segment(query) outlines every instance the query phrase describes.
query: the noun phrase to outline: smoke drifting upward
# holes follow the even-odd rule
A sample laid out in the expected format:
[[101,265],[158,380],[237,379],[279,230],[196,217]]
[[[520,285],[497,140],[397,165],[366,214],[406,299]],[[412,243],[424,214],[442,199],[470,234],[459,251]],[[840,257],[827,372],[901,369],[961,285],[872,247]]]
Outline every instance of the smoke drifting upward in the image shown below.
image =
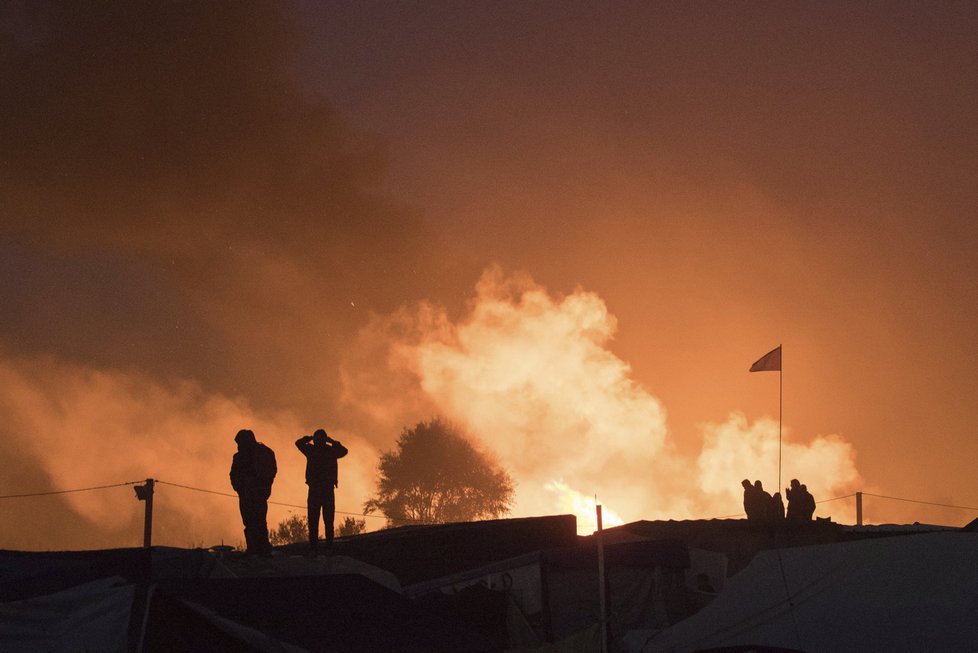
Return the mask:
[[[630,367],[608,348],[617,323],[599,296],[581,289],[556,298],[526,275],[506,275],[496,266],[484,271],[465,314],[454,321],[445,310],[428,303],[375,320],[360,336],[361,353],[345,370],[345,398],[391,429],[437,411],[465,425],[495,455],[517,480],[516,515],[546,514],[574,509],[583,532],[593,529],[593,495],[620,519],[701,518],[737,513],[741,510],[740,479],[761,477],[773,491],[777,458],[777,426],[764,419],[750,426],[744,416],[735,412],[725,424],[703,426],[703,450],[695,462],[677,454],[661,401],[631,379]],[[849,490],[858,479],[852,447],[838,436],[826,436],[808,443],[788,442],[785,447],[786,474],[802,478],[820,497]]]
[[288,7],[237,3],[102,2],[97,11],[78,3],[51,2],[0,7],[0,153],[0,187],[3,199],[0,247],[0,341],[19,353],[54,353],[61,359],[97,368],[137,368],[156,378],[193,378],[215,393],[245,394],[254,405],[270,409],[287,407],[314,418],[332,404],[339,351],[363,323],[363,310],[388,312],[405,300],[420,298],[446,263],[417,213],[380,195],[386,156],[380,143],[345,123],[324,99],[305,90],[294,68],[298,29]]
[[[769,492],[777,492],[778,423],[769,419],[762,419],[750,424],[742,413],[735,412],[722,424],[707,424],[703,426],[703,449],[697,461],[701,489],[714,505],[733,505],[743,497],[740,485],[730,483],[739,474],[761,480]],[[785,440],[782,450],[784,464],[782,480],[787,484],[789,479],[797,478],[817,493],[816,500],[828,499],[852,491],[859,486],[860,477],[855,465],[855,452],[853,446],[837,435],[816,436],[808,445]],[[828,514],[817,510],[815,514]]]

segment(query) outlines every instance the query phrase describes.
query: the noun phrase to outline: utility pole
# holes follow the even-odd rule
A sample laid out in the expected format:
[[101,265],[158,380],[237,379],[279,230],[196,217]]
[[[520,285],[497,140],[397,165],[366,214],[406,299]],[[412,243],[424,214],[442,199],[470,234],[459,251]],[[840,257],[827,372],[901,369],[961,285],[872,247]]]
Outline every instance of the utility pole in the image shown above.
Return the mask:
[[856,495],[856,526],[863,526],[862,491],[858,491],[857,490]]
[[144,533],[144,548],[151,548],[152,534],[152,518],[153,504],[154,486],[155,482],[153,478],[148,478],[144,485],[138,485],[134,487],[137,499],[145,502]]
[[602,519],[602,506],[596,503],[597,539],[598,563],[598,576],[599,590],[601,653],[607,653],[608,649],[608,631],[607,608],[606,585],[603,532]]

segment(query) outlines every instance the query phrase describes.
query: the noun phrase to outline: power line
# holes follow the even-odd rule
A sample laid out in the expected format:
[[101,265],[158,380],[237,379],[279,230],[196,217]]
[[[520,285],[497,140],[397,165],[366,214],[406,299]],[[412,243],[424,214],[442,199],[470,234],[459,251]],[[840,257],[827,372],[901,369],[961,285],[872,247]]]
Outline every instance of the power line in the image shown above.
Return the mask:
[[[137,485],[144,481],[140,480],[114,484],[45,492],[0,495],[0,499],[9,499],[35,497],[58,495]],[[193,491],[231,498],[238,498],[238,494],[233,494],[169,482],[164,480],[154,479],[156,483]],[[335,510],[336,514],[367,518],[388,519],[387,516]],[[298,509],[304,509],[308,506],[274,501],[268,501],[269,504]],[[399,523],[425,523],[419,520],[400,519],[388,520]]]
[[31,493],[8,495],[0,496],[0,499],[23,498],[56,495],[81,492],[104,489],[134,485],[142,481],[134,481],[115,484],[89,487],[65,490]]
[[[0,495],[0,499],[7,499],[49,496],[90,491],[135,485],[143,481],[130,481],[121,483],[63,490],[42,492],[5,495]],[[978,512],[978,507],[963,506],[882,495],[862,491],[862,495],[879,498],[954,509],[970,510]],[[157,483],[174,487],[231,498],[237,498],[236,494],[217,491],[174,483],[157,479]],[[358,513],[339,510],[335,510],[336,514],[384,519],[388,518],[381,515]],[[298,509],[307,508],[302,505],[273,501],[268,501],[269,504]],[[844,495],[815,502],[821,504],[854,497],[856,493]],[[743,516],[742,512],[711,519],[728,519]],[[418,520],[398,519],[393,521],[407,523],[424,523]]]
[[[155,482],[162,484],[189,490],[221,496],[232,498],[238,498],[238,495],[229,493],[183,485],[160,480]],[[379,515],[356,513],[338,510],[334,510],[335,514],[386,519],[386,517]],[[304,509],[308,506],[287,503],[274,501],[268,501],[269,504],[299,509]],[[395,520],[398,521],[412,521],[410,520]]]
[[[180,488],[227,497],[233,498],[237,498],[238,495],[188,486],[169,482],[157,479],[156,483]],[[270,501],[267,503],[276,503]],[[281,504],[285,506],[290,504]],[[293,507],[300,507],[298,506],[290,506]]]
[[846,495],[833,498],[817,501],[816,504],[822,503],[826,503],[838,500],[843,499],[854,497],[856,493]]
[[[855,496],[855,492],[847,495],[836,497],[819,501],[815,503],[826,503],[842,499],[850,498]],[[740,513],[710,518],[713,519],[727,519],[738,518],[746,514],[744,512],[740,512]]]
[[921,504],[942,507],[967,510],[978,511],[978,508],[973,507],[959,506],[947,504],[902,498],[880,495],[866,492],[862,492],[863,496],[870,496],[874,497]]
[[[863,496],[868,496],[886,499],[947,508],[969,510],[978,512],[978,507],[961,506],[936,502],[932,502],[903,498],[882,495],[866,492],[862,492]],[[845,495],[815,502],[821,504],[854,497],[858,493],[853,493]],[[716,519],[727,519],[741,516],[745,513],[739,513],[737,514],[713,518]]]

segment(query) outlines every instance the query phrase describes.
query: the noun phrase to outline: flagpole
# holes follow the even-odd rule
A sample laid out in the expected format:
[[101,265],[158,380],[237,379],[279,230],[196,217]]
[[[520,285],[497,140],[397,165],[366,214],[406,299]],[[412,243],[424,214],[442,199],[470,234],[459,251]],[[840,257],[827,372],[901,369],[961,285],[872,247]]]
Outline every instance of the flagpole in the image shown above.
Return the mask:
[[776,348],[772,350],[759,359],[750,367],[749,372],[779,371],[779,430],[778,475],[778,492],[780,492],[782,479],[782,433],[783,411],[783,384],[782,345],[779,344]]
[[[783,402],[783,348],[781,351],[781,365],[779,365],[779,460],[778,483],[778,493],[781,489],[782,475],[782,424]],[[783,346],[779,345],[779,349]]]

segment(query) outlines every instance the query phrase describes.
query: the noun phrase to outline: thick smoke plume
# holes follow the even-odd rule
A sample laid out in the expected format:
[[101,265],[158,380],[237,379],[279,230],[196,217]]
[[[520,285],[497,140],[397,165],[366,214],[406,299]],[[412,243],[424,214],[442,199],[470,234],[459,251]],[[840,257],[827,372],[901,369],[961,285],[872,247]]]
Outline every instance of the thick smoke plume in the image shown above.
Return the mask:
[[[623,519],[700,518],[737,514],[741,509],[740,480],[746,476],[763,479],[772,492],[777,482],[777,425],[764,418],[751,425],[743,415],[734,412],[726,423],[704,425],[702,451],[695,461],[678,455],[662,403],[632,379],[629,366],[608,348],[616,328],[615,319],[599,296],[581,289],[557,298],[526,275],[507,275],[495,266],[484,273],[465,314],[453,320],[445,310],[428,303],[376,320],[361,335],[361,354],[345,371],[346,398],[389,428],[436,410],[465,425],[501,461],[517,481],[516,515],[547,514],[574,507],[584,528],[594,523],[581,498],[594,497]],[[852,447],[838,436],[824,436],[805,443],[788,440],[784,449],[786,478],[800,477],[821,497],[850,490],[858,479]]]
[[95,9],[83,2],[14,3],[0,9],[0,142],[0,280],[0,341],[18,353],[47,353],[97,369],[138,368],[156,378],[193,378],[214,394],[243,394],[262,408],[288,407],[310,417],[322,416],[332,404],[339,353],[363,322],[363,310],[388,312],[407,299],[424,297],[443,260],[416,212],[388,200],[377,191],[386,167],[383,146],[344,122],[325,99],[307,91],[298,75],[295,51],[302,35],[287,7],[229,2],[105,2]]
[[[595,497],[603,506],[607,526],[637,519],[717,517],[740,513],[739,480],[745,476],[760,477],[773,489],[778,425],[767,418],[752,423],[736,412],[725,423],[704,425],[702,453],[693,461],[676,453],[662,403],[630,378],[629,366],[608,349],[616,322],[599,296],[582,290],[556,298],[525,275],[507,276],[494,267],[482,276],[466,313],[453,320],[445,310],[427,303],[373,320],[344,368],[344,400],[373,424],[370,440],[345,432],[334,432],[352,451],[342,464],[337,509],[355,513],[372,492],[378,451],[374,443],[431,414],[441,413],[463,424],[517,480],[516,516],[575,512],[582,532],[593,530]],[[207,393],[193,380],[160,382],[144,374],[79,366],[47,356],[7,357],[0,360],[0,414],[4,415],[3,436],[18,463],[3,468],[3,486],[38,491],[74,489],[153,478],[180,485],[230,493],[227,475],[236,430],[247,425],[278,453],[280,471],[271,500],[296,506],[271,506],[268,520],[272,526],[292,512],[303,513],[303,460],[291,441],[315,427],[288,411],[259,411],[241,397]],[[5,514],[2,547],[40,548],[138,545],[142,507],[127,487],[16,500]],[[240,525],[235,499],[161,484],[156,499],[156,541],[184,546],[239,541]],[[807,443],[796,442],[786,433],[784,478],[799,477],[820,497],[848,492],[858,481],[852,446],[837,436],[818,437]]]
[[[418,214],[386,199],[377,191],[386,165],[382,145],[343,122],[324,98],[308,92],[297,72],[295,55],[301,32],[287,7],[236,3],[104,2],[95,9],[81,2],[7,3],[0,8],[0,200],[0,364],[4,393],[0,401],[0,433],[7,462],[0,471],[0,495],[71,489],[151,477],[226,492],[233,433],[246,426],[273,445],[284,464],[272,500],[304,504],[301,463],[291,441],[321,425],[343,439],[352,429],[335,411],[339,358],[370,310],[388,312],[407,298],[428,296],[431,276],[441,265]],[[36,548],[138,544],[142,507],[127,487],[3,502],[1,546]],[[237,540],[241,531],[234,500],[160,485],[154,528],[159,542],[182,545]],[[372,473],[372,447],[354,440],[338,497],[339,507],[357,513],[368,490],[357,480]],[[286,510],[272,506],[273,524]]]
[[[419,213],[383,196],[386,151],[376,140],[357,132],[303,82],[296,56],[303,32],[284,7],[234,2],[103,2],[94,10],[85,3],[52,1],[0,5],[0,382],[0,435],[6,462],[0,469],[0,494],[71,489],[147,478],[225,491],[234,431],[249,426],[278,452],[281,470],[272,499],[302,505],[302,461],[291,442],[322,425],[351,447],[342,466],[337,508],[356,513],[372,489],[377,451],[390,448],[400,429],[439,412],[467,426],[519,482],[517,514],[591,513],[595,494],[611,518],[702,517],[739,511],[739,478],[756,475],[774,489],[771,424],[739,417],[703,428],[703,454],[695,461],[677,454],[663,403],[633,380],[628,364],[609,349],[617,324],[600,297],[582,289],[558,298],[527,277],[488,271],[465,309],[458,300],[482,265],[438,241]],[[3,502],[0,514],[0,547],[40,548],[139,544],[142,508],[128,487]],[[234,500],[161,485],[157,494],[156,539],[175,545],[237,541],[241,533]],[[845,491],[856,478],[852,448],[836,437],[797,442],[787,430],[785,478],[801,476],[819,496]],[[290,509],[272,506],[269,521],[274,524]]]

